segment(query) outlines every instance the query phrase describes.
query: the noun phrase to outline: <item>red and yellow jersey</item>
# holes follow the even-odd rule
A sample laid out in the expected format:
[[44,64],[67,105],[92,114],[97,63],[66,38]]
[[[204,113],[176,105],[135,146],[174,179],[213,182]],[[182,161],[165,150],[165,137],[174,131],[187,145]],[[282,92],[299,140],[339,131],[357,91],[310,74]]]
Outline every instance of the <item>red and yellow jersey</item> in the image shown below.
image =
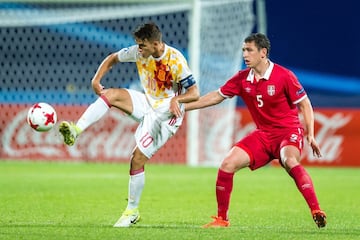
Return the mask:
[[251,115],[258,128],[267,131],[272,131],[277,128],[294,128],[301,127],[296,104],[306,98],[306,92],[294,74],[289,70],[277,64],[270,62],[270,66],[267,70],[262,78],[257,81],[254,76],[253,70],[247,69],[240,71],[230,78],[219,90],[220,94],[225,97],[240,96],[246,104]]
[[180,81],[187,78],[192,75],[192,74],[185,58],[178,50],[165,44],[165,49],[163,55],[158,58],[155,58],[151,56],[147,58],[142,57],[138,50],[138,45],[135,45],[128,48],[121,49],[118,53],[118,59],[122,62],[136,62],[139,76],[145,94],[150,104],[154,109],[162,111],[167,111],[170,105],[171,98],[184,92],[185,88],[181,86]]

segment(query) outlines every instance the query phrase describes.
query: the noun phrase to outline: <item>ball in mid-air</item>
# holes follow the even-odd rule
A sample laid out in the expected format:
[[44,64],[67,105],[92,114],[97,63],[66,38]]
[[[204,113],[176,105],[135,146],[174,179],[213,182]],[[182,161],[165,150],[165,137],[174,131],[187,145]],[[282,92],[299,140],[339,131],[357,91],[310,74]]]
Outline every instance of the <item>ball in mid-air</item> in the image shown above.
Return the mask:
[[27,123],[35,130],[41,132],[45,132],[50,130],[56,124],[57,120],[57,115],[55,109],[50,105],[46,103],[42,102],[34,104],[30,109],[29,109],[27,117]]

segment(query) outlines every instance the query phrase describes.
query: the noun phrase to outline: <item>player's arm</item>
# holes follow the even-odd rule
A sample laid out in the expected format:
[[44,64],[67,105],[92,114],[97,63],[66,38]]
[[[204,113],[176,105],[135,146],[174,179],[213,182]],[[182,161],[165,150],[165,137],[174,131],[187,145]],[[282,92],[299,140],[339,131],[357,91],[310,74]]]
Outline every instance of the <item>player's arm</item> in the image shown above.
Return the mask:
[[186,88],[186,92],[182,94],[176,96],[171,99],[170,106],[170,112],[174,114],[176,117],[180,117],[182,114],[179,104],[182,103],[187,103],[198,100],[200,95],[199,90],[194,80],[192,75],[181,81],[182,85]]
[[220,91],[213,91],[201,97],[196,101],[188,103],[185,104],[185,110],[187,111],[204,108],[206,107],[215,105],[221,103],[225,98],[218,92]]
[[299,102],[297,105],[301,112],[303,116],[305,127],[307,132],[306,136],[307,140],[311,147],[313,151],[314,156],[321,157],[321,154],[320,149],[315,139],[314,134],[314,114],[312,106],[310,101],[308,97],[306,97],[306,98]]
[[112,67],[114,65],[119,62],[119,60],[117,54],[118,53],[112,53],[105,58],[99,66],[92,80],[92,85],[93,89],[97,95],[101,95],[104,88],[100,83],[102,78]]

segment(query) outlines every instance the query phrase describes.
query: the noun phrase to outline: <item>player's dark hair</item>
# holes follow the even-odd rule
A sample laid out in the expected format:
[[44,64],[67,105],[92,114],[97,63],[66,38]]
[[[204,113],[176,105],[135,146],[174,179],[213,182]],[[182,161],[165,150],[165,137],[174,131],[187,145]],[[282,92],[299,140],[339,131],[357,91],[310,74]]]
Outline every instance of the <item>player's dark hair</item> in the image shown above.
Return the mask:
[[133,34],[136,39],[145,40],[145,39],[151,42],[156,41],[162,41],[162,34],[159,28],[155,23],[151,22],[147,22],[138,26],[133,33]]
[[260,50],[263,48],[266,48],[267,50],[267,57],[269,57],[270,50],[271,46],[270,41],[265,34],[259,33],[252,33],[252,34],[245,38],[245,42],[247,43],[251,42],[255,42],[255,46]]

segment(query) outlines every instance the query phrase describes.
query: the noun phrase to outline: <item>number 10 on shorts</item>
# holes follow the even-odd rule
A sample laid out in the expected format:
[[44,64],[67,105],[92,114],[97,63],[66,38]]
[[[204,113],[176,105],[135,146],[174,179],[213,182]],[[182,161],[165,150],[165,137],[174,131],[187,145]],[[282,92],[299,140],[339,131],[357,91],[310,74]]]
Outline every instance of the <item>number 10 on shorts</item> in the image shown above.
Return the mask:
[[147,132],[140,140],[141,145],[145,148],[147,148],[153,141],[153,137]]

